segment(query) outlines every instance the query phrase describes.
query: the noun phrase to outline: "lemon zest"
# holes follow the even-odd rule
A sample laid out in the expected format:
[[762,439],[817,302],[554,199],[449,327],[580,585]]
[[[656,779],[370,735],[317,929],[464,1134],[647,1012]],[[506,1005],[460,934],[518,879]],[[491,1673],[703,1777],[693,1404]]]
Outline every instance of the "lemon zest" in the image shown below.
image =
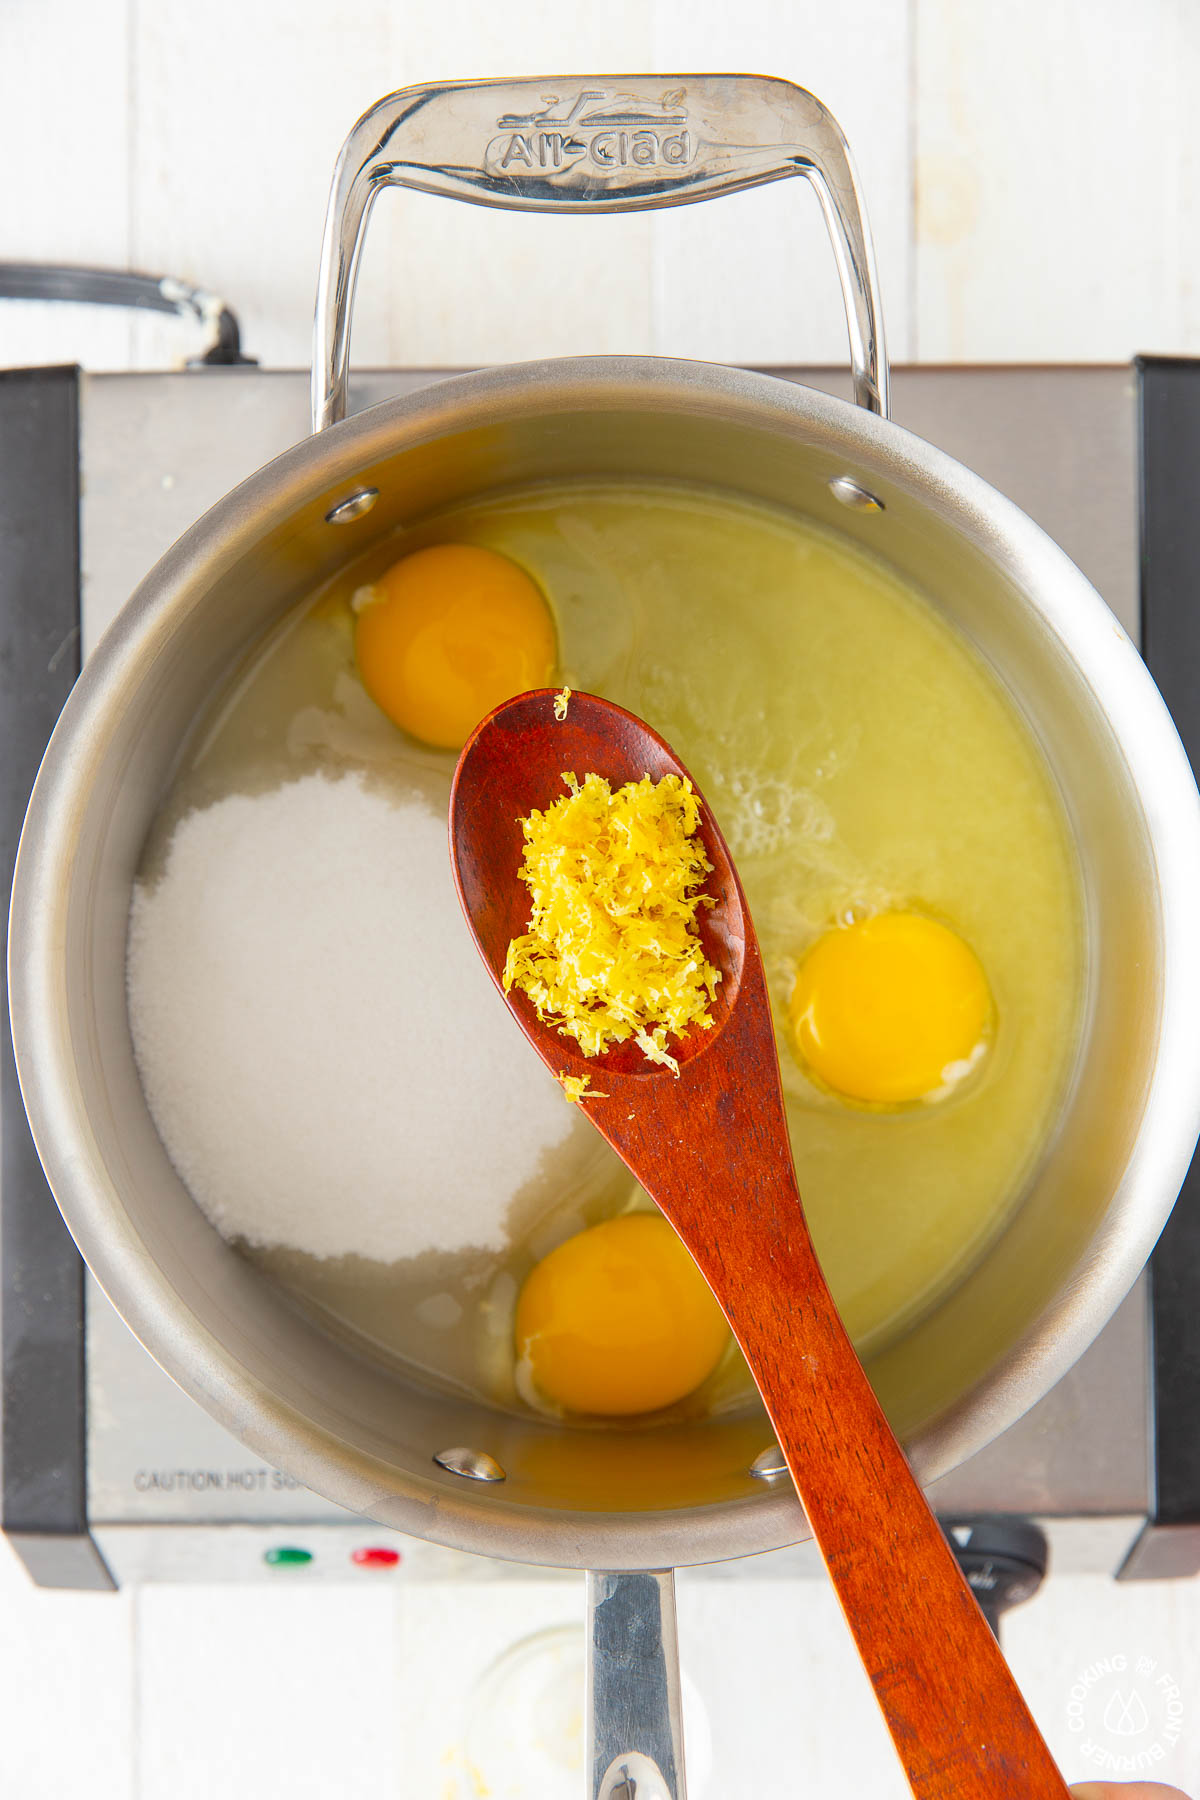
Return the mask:
[[565,721],[572,692],[569,686],[565,686],[562,690],[555,695],[553,703],[554,714],[556,721],[561,722]]
[[506,992],[515,986],[529,997],[540,1020],[576,1042],[585,1056],[599,1056],[612,1045],[633,1040],[649,1062],[679,1072],[666,1043],[691,1028],[712,1029],[711,1003],[721,974],[705,957],[696,925],[698,909],[716,903],[700,891],[711,868],[697,835],[701,807],[689,780],[669,774],[656,783],[647,775],[614,791],[605,777],[589,772],[581,782],[568,770],[561,778],[568,792],[542,812],[535,809],[520,821],[525,842],[519,874],[532,896],[529,930],[509,943],[503,979]]
[[591,1075],[585,1072],[582,1076],[571,1076],[561,1071],[556,1077],[563,1089],[567,1099],[573,1104],[579,1104],[582,1098],[597,1099],[610,1097],[606,1092],[591,1089]]

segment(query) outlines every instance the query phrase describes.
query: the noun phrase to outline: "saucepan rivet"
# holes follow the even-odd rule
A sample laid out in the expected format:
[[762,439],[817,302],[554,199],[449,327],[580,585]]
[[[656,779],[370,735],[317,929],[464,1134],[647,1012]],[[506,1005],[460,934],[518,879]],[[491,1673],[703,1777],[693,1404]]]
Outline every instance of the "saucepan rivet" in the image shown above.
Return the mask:
[[771,1481],[787,1474],[787,1466],[782,1452],[778,1444],[772,1443],[757,1456],[751,1464],[748,1472],[751,1476],[766,1481]]
[[867,512],[882,512],[886,510],[885,503],[874,494],[847,475],[839,475],[830,479],[827,484],[831,492],[838,501],[852,510]]
[[496,1459],[486,1452],[459,1446],[434,1454],[433,1461],[447,1471],[466,1479],[485,1482],[503,1482],[506,1478],[506,1472]]
[[345,524],[357,519],[367,513],[375,504],[379,496],[379,489],[372,487],[368,487],[357,490],[333,506],[325,515],[325,522],[329,524]]

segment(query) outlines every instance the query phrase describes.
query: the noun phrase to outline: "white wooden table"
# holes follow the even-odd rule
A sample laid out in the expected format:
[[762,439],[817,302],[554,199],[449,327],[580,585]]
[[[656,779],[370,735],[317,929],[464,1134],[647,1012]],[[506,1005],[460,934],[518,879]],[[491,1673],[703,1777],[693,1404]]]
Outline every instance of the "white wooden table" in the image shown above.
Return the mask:
[[[248,350],[270,366],[306,363],[321,222],[334,156],[352,121],[385,90],[423,80],[547,72],[750,69],[787,76],[813,89],[843,122],[858,162],[875,231],[892,353],[902,361],[1126,361],[1135,351],[1200,351],[1200,6],[1189,0],[767,0],[608,0],[592,7],[526,0],[519,7],[474,0],[205,0],[6,0],[0,12],[0,257],[128,265],[193,279],[223,294],[241,316]],[[463,364],[580,352],[647,351],[751,362],[822,363],[845,356],[844,324],[814,196],[797,183],[694,208],[597,220],[515,216],[389,191],[376,209],[360,284],[354,356],[369,366]],[[161,367],[180,351],[180,334],[156,320],[8,306],[0,317],[0,364],[77,357],[92,368]]]

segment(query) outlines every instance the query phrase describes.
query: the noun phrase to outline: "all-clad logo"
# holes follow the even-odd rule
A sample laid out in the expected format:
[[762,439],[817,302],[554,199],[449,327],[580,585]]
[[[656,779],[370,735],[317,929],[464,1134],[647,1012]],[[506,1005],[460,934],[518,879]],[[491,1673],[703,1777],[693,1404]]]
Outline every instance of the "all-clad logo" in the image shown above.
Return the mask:
[[653,100],[617,90],[588,89],[571,96],[543,95],[543,109],[527,114],[507,114],[497,119],[497,133],[484,152],[487,172],[552,178],[585,166],[589,174],[641,168],[682,169],[692,161],[693,145],[685,106],[686,88],[675,88]]

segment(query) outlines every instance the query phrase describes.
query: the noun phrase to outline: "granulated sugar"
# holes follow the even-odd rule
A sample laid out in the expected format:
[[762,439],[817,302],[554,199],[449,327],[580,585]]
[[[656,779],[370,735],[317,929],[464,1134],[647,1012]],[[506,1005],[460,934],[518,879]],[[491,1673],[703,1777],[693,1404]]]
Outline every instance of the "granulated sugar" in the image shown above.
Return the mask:
[[333,779],[313,774],[256,797],[234,795],[185,816],[175,829],[161,875],[134,890],[128,950],[129,1008],[136,1057],[152,1115],[172,1161],[191,1193],[222,1233],[260,1247],[286,1245],[324,1258],[349,1253],[389,1262],[432,1250],[502,1247],[509,1201],[572,1130],[572,1113],[553,1079],[518,1033],[478,957],[453,890],[445,821],[419,800],[396,802],[354,777]]

